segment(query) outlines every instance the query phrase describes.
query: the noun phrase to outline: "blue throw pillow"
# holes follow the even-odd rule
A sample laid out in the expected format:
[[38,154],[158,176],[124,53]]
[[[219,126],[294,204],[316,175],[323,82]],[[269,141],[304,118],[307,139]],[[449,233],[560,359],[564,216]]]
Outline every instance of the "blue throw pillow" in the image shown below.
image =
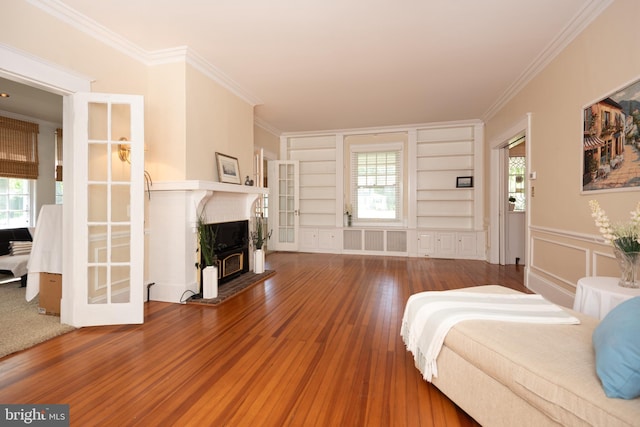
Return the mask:
[[640,297],[635,297],[620,304],[608,313],[593,332],[593,342],[596,358],[596,371],[601,381],[606,395],[612,398],[633,399],[640,396]]

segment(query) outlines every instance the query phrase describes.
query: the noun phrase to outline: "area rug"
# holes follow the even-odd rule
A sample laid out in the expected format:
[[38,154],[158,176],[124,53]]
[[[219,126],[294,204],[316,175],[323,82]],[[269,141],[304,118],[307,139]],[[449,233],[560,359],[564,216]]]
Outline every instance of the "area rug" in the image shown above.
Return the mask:
[[75,329],[68,325],[60,324],[60,316],[43,315],[38,313],[38,297],[27,302],[25,298],[26,287],[20,287],[20,281],[0,284],[0,358],[12,353],[28,348],[47,340]]
[[265,272],[260,274],[256,274],[252,272],[245,273],[219,287],[217,298],[207,299],[200,298],[196,299],[190,299],[185,302],[188,304],[197,304],[214,306],[219,305],[255,285],[264,281],[275,274],[275,270],[265,270]]

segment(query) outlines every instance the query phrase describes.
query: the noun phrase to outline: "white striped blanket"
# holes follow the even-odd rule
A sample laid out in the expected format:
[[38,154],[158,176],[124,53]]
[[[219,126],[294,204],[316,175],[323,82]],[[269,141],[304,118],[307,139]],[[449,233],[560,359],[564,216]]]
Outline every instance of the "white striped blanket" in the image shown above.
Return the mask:
[[401,335],[408,350],[413,354],[416,365],[426,381],[431,382],[432,378],[438,376],[436,360],[448,332],[456,323],[466,320],[491,320],[513,322],[555,324],[580,324],[579,320],[556,305],[546,300],[541,295],[515,294],[493,294],[458,291],[432,291],[415,294],[408,299],[403,317]]

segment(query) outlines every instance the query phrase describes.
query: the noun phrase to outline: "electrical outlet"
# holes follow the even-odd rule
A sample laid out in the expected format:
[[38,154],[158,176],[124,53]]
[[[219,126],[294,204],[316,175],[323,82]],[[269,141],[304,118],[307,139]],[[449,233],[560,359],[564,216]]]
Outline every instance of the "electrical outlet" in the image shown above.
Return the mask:
[[531,189],[531,197],[534,197],[535,195],[535,187],[532,186]]

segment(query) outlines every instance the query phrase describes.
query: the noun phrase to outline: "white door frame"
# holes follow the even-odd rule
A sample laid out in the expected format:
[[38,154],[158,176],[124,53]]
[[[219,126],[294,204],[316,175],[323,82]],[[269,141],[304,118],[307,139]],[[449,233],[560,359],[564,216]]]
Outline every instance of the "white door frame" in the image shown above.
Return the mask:
[[[1,77],[66,97],[77,92],[90,92],[92,79],[62,68],[57,65],[36,57],[31,54],[0,43],[0,77]],[[66,246],[69,242],[68,229],[63,229],[62,286],[61,315],[61,323],[69,323],[68,317],[71,312],[73,289],[65,281],[65,274],[73,267],[72,259],[64,254],[68,253]],[[63,223],[68,223],[64,219],[66,215],[63,207]]]
[[57,65],[36,57],[26,52],[18,50],[4,44],[0,44],[0,77],[4,78],[60,95],[68,95],[77,92],[85,92],[90,91],[91,83],[92,79],[62,68]]
[[[490,226],[490,247],[488,255],[488,262],[495,264],[505,264],[506,233],[505,232],[507,197],[505,189],[505,165],[507,153],[504,149],[513,140],[524,133],[527,139],[526,154],[526,170],[531,171],[530,164],[531,158],[530,154],[531,146],[531,112],[498,136],[490,141],[490,186],[490,204],[489,208]],[[531,192],[527,190],[526,195],[527,199],[526,204],[527,208],[525,226],[525,271],[531,264],[529,258],[530,228]],[[525,286],[527,280],[525,273]]]

